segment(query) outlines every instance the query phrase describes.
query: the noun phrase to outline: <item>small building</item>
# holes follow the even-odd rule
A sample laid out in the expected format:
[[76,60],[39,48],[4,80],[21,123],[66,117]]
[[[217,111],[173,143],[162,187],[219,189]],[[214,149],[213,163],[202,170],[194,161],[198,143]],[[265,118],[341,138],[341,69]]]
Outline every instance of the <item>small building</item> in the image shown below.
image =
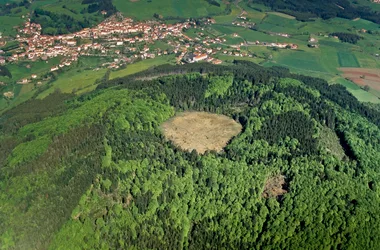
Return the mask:
[[213,64],[217,65],[222,63],[222,60],[216,59],[215,58],[212,62],[212,64]]
[[202,54],[198,55],[193,58],[194,62],[197,62],[207,59],[208,55],[206,54]]
[[16,83],[23,84],[27,84],[28,83],[28,79],[27,78],[23,78],[25,79],[22,79]]
[[10,92],[7,92],[3,93],[3,95],[4,97],[9,99],[14,97],[14,92],[8,91]]
[[67,45],[70,46],[74,46],[78,43],[74,40],[69,40],[68,42],[67,40]]
[[56,65],[55,67],[53,67],[51,68],[51,72],[53,72],[59,69]]
[[184,56],[183,59],[185,62],[190,63],[198,62],[203,60],[207,59],[208,55],[206,54],[199,54],[195,52],[196,53],[190,53]]

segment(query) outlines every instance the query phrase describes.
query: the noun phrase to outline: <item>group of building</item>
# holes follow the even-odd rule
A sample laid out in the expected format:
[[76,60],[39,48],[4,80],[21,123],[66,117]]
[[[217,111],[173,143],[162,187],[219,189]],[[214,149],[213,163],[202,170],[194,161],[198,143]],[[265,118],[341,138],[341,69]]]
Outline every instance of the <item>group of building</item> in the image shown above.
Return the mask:
[[[137,22],[130,18],[125,18],[118,14],[105,20],[93,28],[87,28],[71,34],[59,35],[43,35],[41,24],[31,23],[28,17],[16,37],[20,47],[16,52],[6,58],[0,56],[0,64],[22,60],[46,60],[59,56],[62,57],[59,64],[52,66],[50,70],[52,72],[71,65],[81,56],[98,56],[113,57],[113,61],[105,65],[110,68],[117,68],[124,63],[131,62],[137,59],[147,59],[174,53],[179,64],[203,61],[219,64],[223,61],[214,58],[214,54],[221,53],[234,56],[247,57],[253,56],[240,50],[240,46],[248,45],[244,43],[234,46],[225,44],[227,38],[206,35],[202,32],[204,25],[209,25],[215,23],[214,19],[208,18],[203,19],[203,27],[198,27],[195,21],[190,20],[173,24],[168,24],[154,20],[142,22]],[[278,43],[268,43],[256,41],[256,45],[295,49],[299,46],[294,44]],[[153,44],[160,40],[164,41],[171,49],[156,48],[151,50],[149,44]],[[184,31],[192,27],[201,29],[193,39],[186,35]],[[32,74],[29,79],[21,79],[17,83],[25,84],[38,77]]]

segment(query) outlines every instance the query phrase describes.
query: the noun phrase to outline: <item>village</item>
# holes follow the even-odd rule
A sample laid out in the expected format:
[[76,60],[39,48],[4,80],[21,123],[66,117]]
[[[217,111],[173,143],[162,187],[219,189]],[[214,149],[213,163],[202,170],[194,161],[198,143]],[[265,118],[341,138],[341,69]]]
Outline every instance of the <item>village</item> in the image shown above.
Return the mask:
[[[175,54],[177,64],[191,63],[205,61],[215,64],[220,64],[223,60],[215,59],[215,54],[223,54],[240,57],[252,57],[252,53],[240,52],[240,46],[247,45],[258,45],[270,47],[297,49],[298,45],[283,43],[268,43],[259,41],[229,45],[225,45],[226,39],[221,37],[211,37],[202,33],[203,28],[193,20],[188,20],[172,24],[168,24],[154,20],[142,22],[137,22],[118,13],[105,20],[93,28],[87,28],[72,34],[50,36],[41,34],[42,28],[39,24],[31,23],[27,16],[23,27],[18,30],[17,39],[20,47],[11,56],[5,57],[0,56],[0,64],[13,63],[20,61],[34,61],[41,60],[45,61],[55,57],[61,56],[60,63],[51,67],[51,72],[70,66],[82,56],[99,56],[112,58],[112,62],[106,63],[101,66],[113,69],[118,69],[123,65],[138,60],[142,60],[171,54]],[[157,41],[165,41],[172,49],[155,48],[150,50],[149,46]],[[33,73],[29,78],[18,79],[17,84],[27,84],[41,77]],[[186,30],[191,28],[199,30],[197,37],[191,38],[185,34]],[[216,23],[212,18],[203,18],[202,27]],[[242,25],[253,25],[255,24],[242,22]]]

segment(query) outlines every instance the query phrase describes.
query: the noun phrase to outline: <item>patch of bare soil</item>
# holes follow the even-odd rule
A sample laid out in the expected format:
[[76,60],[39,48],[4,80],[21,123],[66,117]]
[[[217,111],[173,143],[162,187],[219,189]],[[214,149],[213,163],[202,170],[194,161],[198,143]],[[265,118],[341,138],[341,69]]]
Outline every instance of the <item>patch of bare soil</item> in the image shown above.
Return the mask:
[[202,154],[209,150],[213,150],[220,152],[224,148],[231,138],[235,136],[241,132],[243,126],[227,116],[203,112],[184,112],[165,122],[161,127],[166,138],[184,150],[191,151],[195,149],[198,153]]
[[267,179],[265,184],[264,189],[262,196],[265,198],[275,197],[279,197],[286,193],[287,193],[287,184],[285,180],[285,176],[281,175],[275,175],[277,176],[270,177]]
[[349,79],[358,85],[362,87],[368,85],[371,89],[375,90],[380,91],[380,71],[379,69],[357,68],[339,68],[339,70],[343,72],[342,76],[348,79]]

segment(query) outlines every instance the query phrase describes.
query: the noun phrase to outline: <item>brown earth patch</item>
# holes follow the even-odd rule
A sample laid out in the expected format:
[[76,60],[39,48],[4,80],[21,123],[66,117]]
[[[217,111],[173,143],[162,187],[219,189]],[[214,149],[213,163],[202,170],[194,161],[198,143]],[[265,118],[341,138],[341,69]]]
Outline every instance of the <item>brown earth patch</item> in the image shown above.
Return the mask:
[[364,87],[364,86],[368,86],[372,89],[378,91],[380,91],[380,69],[357,68],[339,68],[339,70],[343,72],[342,76],[352,81],[358,85]]
[[264,189],[262,196],[265,198],[275,197],[279,197],[286,193],[287,193],[287,184],[285,181],[285,176],[283,175],[275,175],[277,176],[270,177],[267,179],[265,184]]
[[165,122],[161,127],[166,138],[184,150],[191,151],[195,149],[198,153],[202,154],[209,150],[213,150],[220,152],[224,148],[231,138],[235,136],[241,132],[243,126],[227,116],[202,112],[184,112]]

